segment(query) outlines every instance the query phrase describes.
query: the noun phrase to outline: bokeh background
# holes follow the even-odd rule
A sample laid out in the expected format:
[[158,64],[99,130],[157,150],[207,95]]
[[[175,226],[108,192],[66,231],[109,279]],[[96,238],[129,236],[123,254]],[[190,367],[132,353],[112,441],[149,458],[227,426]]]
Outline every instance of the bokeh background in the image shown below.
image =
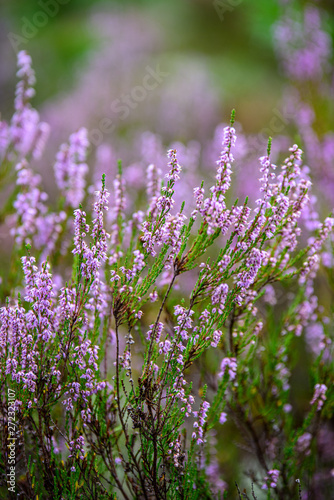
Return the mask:
[[[141,82],[147,64],[158,65],[169,75],[153,93],[138,106],[141,127],[154,125],[166,140],[200,139],[213,133],[213,128],[221,121],[226,121],[232,108],[236,108],[238,120],[246,132],[256,132],[267,124],[282,95],[285,80],[275,53],[273,41],[273,26],[280,16],[282,6],[279,1],[253,0],[117,0],[102,1],[94,0],[3,0],[1,4],[1,91],[0,104],[4,117],[10,117],[12,109],[13,85],[15,79],[16,49],[26,49],[32,57],[37,77],[35,104],[43,113],[57,104],[72,101],[83,86],[90,87],[89,102],[81,102],[81,109],[76,109],[77,121],[82,126],[97,116],[101,107],[106,109],[119,90],[125,92]],[[169,99],[170,114],[179,103],[181,115],[186,101],[198,110],[188,109],[188,114],[197,112],[201,119],[198,123],[187,123],[186,127],[177,126],[184,117],[172,117],[177,123],[172,132],[158,122],[156,101]],[[316,3],[327,13],[327,30],[333,33],[334,3],[329,0]],[[306,2],[286,2],[300,10]],[[46,14],[46,22],[40,14],[49,8],[52,14]],[[68,118],[64,115],[64,135]]]
[[[44,104],[61,92],[69,93],[78,86],[92,59],[101,54],[104,48],[110,57],[117,57],[116,51],[123,47],[123,59],[118,61],[120,65],[127,65],[130,72],[134,63],[129,58],[135,50],[138,57],[145,55],[152,59],[158,58],[166,71],[174,69],[171,79],[175,78],[175,70],[184,64],[184,72],[178,71],[180,79],[185,83],[186,74],[192,71],[193,81],[188,81],[188,86],[196,85],[194,70],[198,71],[197,77],[207,78],[204,100],[212,93],[218,99],[217,110],[218,117],[224,118],[231,108],[238,105],[239,118],[250,131],[260,125],[266,108],[274,104],[279,96],[282,81],[271,41],[273,24],[279,13],[279,5],[275,2],[258,1],[254,2],[249,0],[225,2],[227,8],[222,20],[220,14],[223,3],[206,0],[158,0],[124,1],[69,0],[63,4],[55,0],[57,13],[49,16],[46,23],[36,15],[49,2],[22,0],[2,2],[1,31],[2,66],[1,77],[1,104],[3,109],[9,112],[15,64],[15,53],[8,37],[10,33],[24,37],[23,31],[32,35],[19,43],[19,49],[26,48],[32,56],[38,78],[36,104]],[[118,80],[120,76],[116,74],[114,78]]]

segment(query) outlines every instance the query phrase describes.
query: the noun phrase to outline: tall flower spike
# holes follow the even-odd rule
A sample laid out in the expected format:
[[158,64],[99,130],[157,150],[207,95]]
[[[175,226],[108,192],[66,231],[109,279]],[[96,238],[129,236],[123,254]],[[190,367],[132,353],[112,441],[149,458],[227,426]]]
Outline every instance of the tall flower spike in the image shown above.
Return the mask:
[[18,111],[22,111],[27,103],[35,95],[35,91],[33,87],[36,82],[35,73],[31,66],[32,63],[31,58],[26,51],[20,51],[17,56],[17,63],[18,67],[17,76],[20,80],[16,86],[15,109]]
[[89,144],[86,128],[82,128],[70,136],[69,143],[62,144],[59,151],[56,156],[56,161],[54,167],[56,182],[64,197],[67,205],[76,209],[85,196],[85,188],[86,184],[85,177],[88,171],[88,167],[85,160]]
[[44,341],[48,341],[53,334],[53,323],[54,313],[52,305],[53,287],[52,276],[49,271],[49,267],[47,263],[43,264],[40,272],[35,265],[35,258],[23,256],[22,261],[26,284],[26,295],[25,299],[32,304],[32,309],[36,316],[37,322],[38,334]]
[[229,188],[231,184],[231,172],[232,174],[231,165],[234,160],[233,155],[231,151],[235,146],[236,142],[236,135],[234,127],[229,126],[224,128],[224,137],[222,145],[223,146],[220,158],[217,162],[218,167],[216,176],[217,184],[210,190],[214,193],[220,193],[224,195]]
[[268,145],[268,152],[266,156],[264,156],[259,159],[261,165],[260,170],[262,176],[260,179],[261,184],[260,191],[263,192],[262,198],[256,202],[261,206],[259,208],[264,215],[266,209],[271,208],[270,200],[273,194],[271,188],[270,183],[270,179],[275,179],[275,174],[272,170],[276,170],[276,165],[272,164],[270,159],[271,139],[270,137]]
[[15,224],[10,233],[15,236],[15,240],[17,245],[29,244],[33,243],[35,248],[42,251],[40,258],[40,262],[53,252],[57,239],[62,230],[61,222],[65,220],[66,215],[63,211],[55,213],[49,212],[45,203],[48,197],[46,193],[39,189],[40,177],[38,174],[33,174],[26,160],[22,160],[16,167],[17,172],[17,179],[16,183],[20,189],[14,204],[16,212],[13,218]]
[[[178,238],[180,229],[185,218],[185,216],[179,213],[176,217],[170,215],[169,212],[173,207],[175,202],[173,198],[174,188],[175,183],[180,177],[181,167],[178,163],[176,155],[176,150],[169,150],[167,154],[170,160],[168,164],[169,170],[165,176],[167,179],[167,185],[161,188],[161,193],[153,208],[160,212],[156,220],[151,211],[151,219],[143,222],[142,228],[143,234],[142,238],[143,245],[147,252],[154,256],[156,252],[154,248],[155,244],[162,245],[171,238]],[[174,252],[177,252],[179,241],[174,244]]]
[[113,196],[112,209],[110,210],[108,220],[112,224],[111,229],[111,243],[112,247],[118,243],[121,236],[120,232],[122,231],[122,222],[124,219],[126,206],[125,189],[125,181],[122,174],[122,166],[120,161],[118,164],[118,173],[116,177],[113,182],[114,190]]
[[86,214],[80,207],[74,211],[74,234],[75,232],[74,241],[74,248],[72,253],[76,254],[80,254],[82,252],[85,245],[84,239],[89,231],[89,226],[86,221]]
[[196,431],[193,432],[192,436],[193,440],[195,438],[198,445],[204,443],[204,427],[210,405],[207,401],[203,401],[199,411],[197,412],[193,412],[195,416],[198,416],[198,421],[195,421],[193,425],[196,430]]
[[[36,158],[40,157],[49,134],[49,128],[48,124],[40,122],[39,113],[31,107],[30,100],[35,94],[34,86],[35,82],[35,75],[31,65],[31,59],[26,51],[19,51],[17,58],[18,70],[17,74],[19,81],[16,86],[15,99],[15,112],[11,121],[10,127],[1,127],[7,136],[5,140],[7,149],[11,143],[16,154],[21,159],[29,154]],[[9,156],[14,158],[18,157],[11,152]]]
[[169,170],[165,176],[167,180],[167,185],[161,189],[161,195],[157,201],[157,209],[165,214],[173,208],[174,204],[174,200],[172,197],[174,192],[173,188],[176,181],[180,179],[179,175],[181,171],[181,167],[178,163],[176,155],[176,150],[169,150],[167,155],[170,160],[168,164]]
[[101,191],[96,191],[95,194],[97,198],[94,204],[94,208],[93,209],[96,214],[96,218],[93,220],[92,227],[92,231],[91,235],[98,251],[98,258],[101,258],[103,261],[106,260],[107,244],[107,240],[110,236],[105,230],[103,226],[103,211],[109,211],[109,203],[108,199],[110,195],[108,191],[105,186],[105,175],[103,175],[102,182],[102,187]]
[[176,155],[176,150],[170,149],[167,154],[170,161],[168,165],[170,167],[169,172],[164,176],[166,177],[168,181],[173,181],[174,183],[178,180],[180,179],[179,175],[181,171],[181,167],[178,163],[178,161]]
[[225,201],[225,195],[231,184],[231,164],[234,160],[231,150],[235,145],[236,141],[236,136],[234,127],[232,126],[234,122],[234,112],[232,112],[231,121],[231,125],[224,128],[224,136],[220,158],[217,162],[218,167],[216,177],[216,184],[210,188],[211,196],[205,199],[202,204],[203,195],[202,188],[195,188],[194,192],[196,199],[196,204],[203,218],[208,224],[207,230],[208,234],[213,234],[215,230],[219,228],[223,234],[226,234],[229,228],[235,219],[234,208],[228,211]]
[[327,386],[324,384],[316,384],[314,390],[314,394],[312,399],[310,403],[312,405],[317,402],[317,411],[321,410],[327,398],[326,395],[327,390]]

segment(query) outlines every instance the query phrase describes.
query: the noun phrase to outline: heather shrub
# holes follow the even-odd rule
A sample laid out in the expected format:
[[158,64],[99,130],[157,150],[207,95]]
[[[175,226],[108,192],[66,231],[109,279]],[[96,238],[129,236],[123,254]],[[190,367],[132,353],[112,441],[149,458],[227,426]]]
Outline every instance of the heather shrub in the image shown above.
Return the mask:
[[[137,191],[129,207],[121,162],[115,179],[103,177],[99,187],[87,185],[87,131],[83,128],[73,133],[57,154],[54,168],[59,197],[51,204],[42,188],[40,176],[32,170],[34,159],[42,156],[49,129],[30,104],[35,78],[27,52],[19,52],[15,112],[10,123],[1,122],[0,139],[3,186],[14,186],[4,206],[7,225],[15,241],[0,314],[1,448],[1,493],[3,497],[70,499],[136,498],[140,499],[227,498],[327,498],[333,478],[333,389],[332,322],[330,307],[319,300],[319,290],[330,283],[322,267],[324,245],[332,231],[333,220],[329,215],[322,223],[308,224],[312,206],[310,172],[303,165],[301,148],[292,143],[285,160],[275,165],[271,158],[272,141],[257,155],[260,196],[252,208],[246,199],[234,200],[230,194],[237,141],[233,111],[230,124],[224,128],[214,179],[193,187],[193,198],[178,203],[178,190],[182,191],[182,169],[175,148],[168,151],[164,172],[154,164],[146,165],[146,187]],[[15,467],[14,487],[12,482],[11,466]]]

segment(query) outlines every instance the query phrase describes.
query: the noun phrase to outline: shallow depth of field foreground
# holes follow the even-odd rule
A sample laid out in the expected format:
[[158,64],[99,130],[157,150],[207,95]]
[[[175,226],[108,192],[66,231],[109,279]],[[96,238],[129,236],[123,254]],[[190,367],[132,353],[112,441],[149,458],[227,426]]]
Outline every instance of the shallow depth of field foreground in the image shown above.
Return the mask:
[[[151,4],[141,20],[131,10],[93,11],[92,18],[106,38],[115,30],[115,40],[94,52],[84,74],[69,91],[36,106],[34,60],[29,51],[30,38],[10,31],[7,42],[17,53],[16,91],[12,90],[14,104],[0,122],[0,231],[1,235],[0,344],[0,498],[32,500],[177,499],[328,500],[334,497],[334,441],[333,280],[334,134],[332,39],[333,16],[320,4],[278,2],[271,38],[284,84],[280,103],[270,111],[268,124],[256,131],[240,120],[248,113],[237,107],[219,116],[219,96],[206,65],[188,66],[189,82],[182,72],[192,56],[172,62],[173,49],[162,36],[152,18],[157,14]],[[222,26],[248,3],[229,1],[209,5]],[[106,85],[108,68],[113,68],[114,87]],[[162,62],[155,59],[154,50],[161,51]],[[172,12],[184,9],[171,3]],[[122,26],[130,36],[122,39]],[[127,79],[138,84],[126,87]]]

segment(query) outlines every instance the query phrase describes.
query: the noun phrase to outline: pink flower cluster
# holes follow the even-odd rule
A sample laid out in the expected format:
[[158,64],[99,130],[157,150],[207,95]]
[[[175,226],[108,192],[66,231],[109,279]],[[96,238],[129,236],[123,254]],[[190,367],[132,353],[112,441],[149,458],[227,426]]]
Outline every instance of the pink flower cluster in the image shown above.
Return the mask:
[[272,488],[276,488],[278,480],[280,473],[280,471],[276,469],[273,469],[268,471],[268,475],[263,479],[267,482],[262,486],[262,489],[268,489],[268,487]]
[[205,443],[204,442],[204,427],[206,420],[208,411],[210,407],[210,404],[206,401],[204,401],[201,405],[201,406],[198,412],[193,411],[193,416],[198,417],[198,421],[194,421],[193,427],[197,430],[192,433],[192,438],[197,440],[196,441],[197,445]]
[[221,371],[219,372],[218,377],[221,377],[220,378],[224,376],[227,370],[229,378],[232,382],[236,377],[237,367],[237,363],[236,358],[232,357],[233,358],[224,358],[221,363],[220,368]]
[[88,167],[85,160],[89,144],[86,129],[82,128],[77,132],[71,135],[68,144],[63,144],[57,154],[54,169],[56,182],[68,206],[75,208],[82,202],[85,194],[85,177],[88,171]]
[[327,390],[327,386],[323,384],[316,384],[314,390],[314,394],[312,399],[310,403],[312,405],[317,402],[317,411],[321,410],[327,398],[326,395]]

